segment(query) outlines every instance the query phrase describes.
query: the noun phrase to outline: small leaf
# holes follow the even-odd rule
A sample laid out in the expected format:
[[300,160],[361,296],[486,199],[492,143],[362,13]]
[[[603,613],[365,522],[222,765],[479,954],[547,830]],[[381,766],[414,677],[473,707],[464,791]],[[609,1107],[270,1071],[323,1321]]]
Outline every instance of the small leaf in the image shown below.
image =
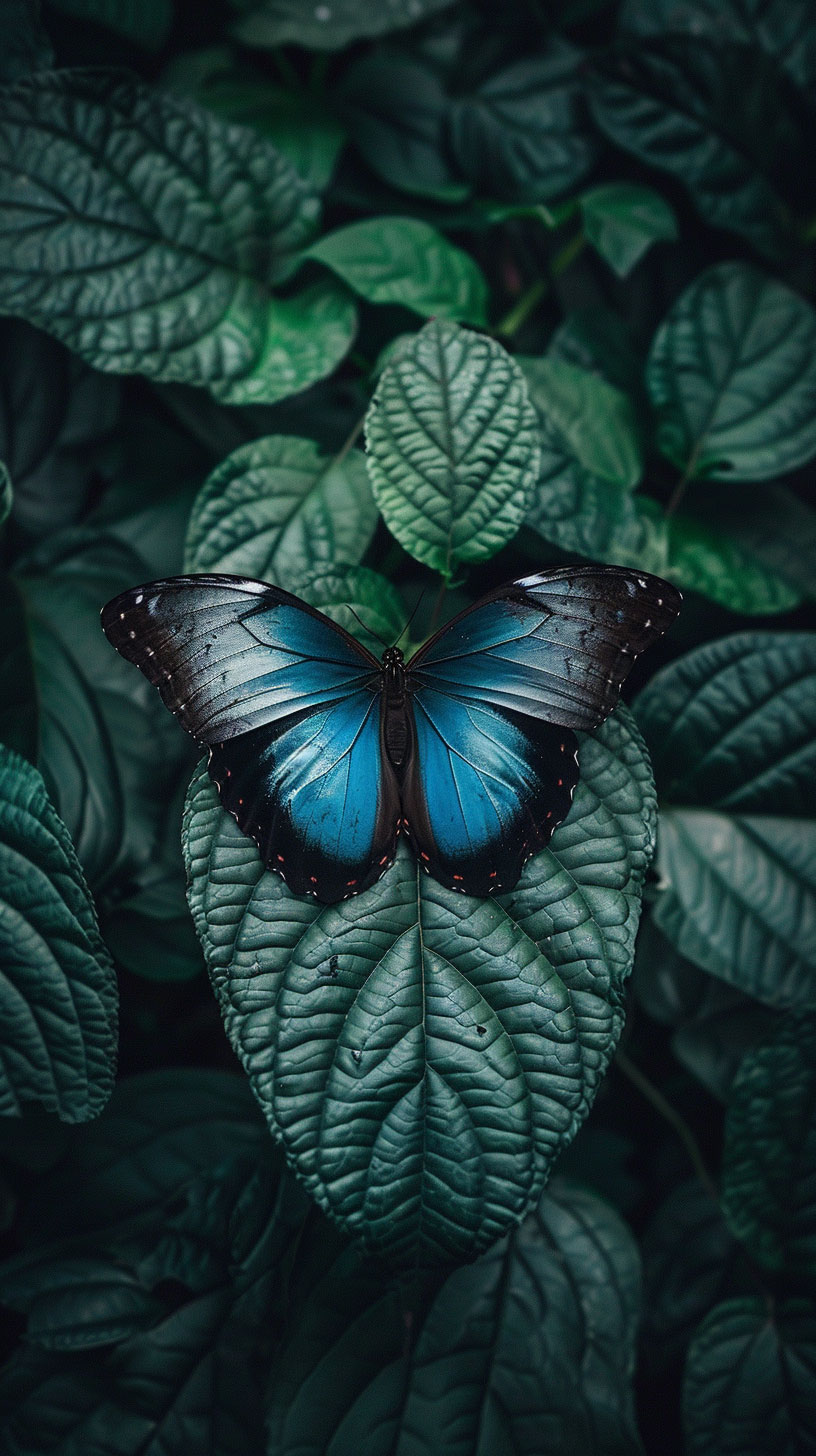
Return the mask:
[[76,20],[102,24],[125,40],[133,42],[147,50],[159,50],[164,45],[173,22],[173,0],[49,0],[53,7]]
[[303,255],[330,268],[353,289],[370,302],[400,304],[425,317],[435,316],[458,320],[478,326],[486,326],[487,283],[478,265],[467,253],[451,244],[438,230],[427,223],[408,217],[391,216],[369,218],[350,224],[316,241]]
[[211,473],[196,500],[189,522],[185,555],[186,572],[224,572],[269,581],[298,593],[301,578],[317,567],[357,563],[366,551],[378,519],[362,452],[351,450],[336,456],[325,455],[313,441],[292,436],[268,436],[239,448]]
[[676,220],[668,203],[652,188],[630,183],[609,183],[594,188],[581,195],[580,203],[585,235],[619,277],[626,277],[655,242],[675,240],[678,236]]
[[492,340],[441,320],[428,323],[384,370],[366,419],[367,461],[376,500],[392,533],[408,553],[450,579],[459,563],[489,558],[514,535],[523,519],[538,467],[535,418],[520,369],[503,348]]
[[652,1370],[662,1369],[684,1354],[690,1338],[702,1318],[728,1293],[737,1248],[715,1200],[696,1177],[675,1187],[646,1228],[642,1244],[644,1283],[643,1355]]
[[790,252],[794,226],[788,207],[777,190],[793,172],[792,159],[798,157],[806,165],[808,139],[790,110],[773,65],[756,49],[719,43],[696,34],[692,37],[663,35],[658,39],[605,52],[591,63],[589,97],[594,119],[608,138],[646,164],[671,173],[687,188],[703,218],[710,224],[740,233],[759,251],[773,260]]
[[816,1005],[816,834],[813,822],[764,816],[729,816],[701,810],[667,809],[660,816],[657,867],[664,889],[654,908],[655,921],[679,951],[711,973],[770,1006],[807,1008]]
[[470,189],[447,155],[443,137],[450,102],[436,70],[395,49],[387,47],[363,54],[348,69],[337,92],[344,118],[356,147],[374,173],[395,189],[440,200],[455,201],[467,196]]
[[651,398],[659,414],[658,443],[663,453],[687,474],[717,479],[735,476],[744,480],[764,480],[803,464],[816,453],[816,413],[812,407],[816,384],[816,311],[792,290],[745,263],[721,263],[707,270],[680,296],[654,337],[645,377]]
[[382,6],[381,0],[332,0],[324,5],[299,0],[236,0],[230,0],[241,16],[234,26],[235,33],[245,44],[272,48],[292,44],[318,50],[338,50],[357,40],[385,34],[414,25],[446,8],[452,0],[411,0],[411,4]]
[[579,76],[581,53],[561,40],[552,42],[542,54],[530,56],[491,76],[471,95],[458,96],[451,102],[448,117],[448,145],[461,171],[484,197],[529,203],[545,202],[561,195],[580,182],[594,163],[598,146],[584,116],[583,90]]
[[639,1297],[639,1268],[636,1248],[623,1221],[595,1194],[559,1181],[516,1232],[472,1264],[456,1270],[414,1317],[411,1343],[406,1346],[404,1317],[396,1292],[381,1286],[361,1295],[361,1273],[341,1258],[314,1287],[294,1315],[291,1331],[271,1381],[270,1448],[277,1456],[319,1456],[331,1449],[385,1456],[432,1450],[440,1456],[496,1456],[497,1452],[547,1451],[548,1456],[570,1456],[576,1452],[639,1451],[631,1388]]
[[816,816],[816,634],[756,632],[738,633],[700,646],[656,674],[636,700],[635,712],[649,745],[660,796],[675,804],[703,805],[735,811]]
[[66,829],[52,807],[39,773],[9,749],[0,748],[0,954],[2,965],[2,1076],[0,1080],[0,1112],[20,1114],[28,1103],[37,1102],[69,1122],[93,1117],[107,1101],[113,1085],[116,1050],[117,991],[113,969],[99,934],[94,907]]
[[688,1456],[781,1456],[798,1456],[816,1445],[816,1308],[809,1300],[790,1300],[775,1307],[760,1297],[747,1297],[720,1304],[706,1317],[691,1346],[682,1397]]
[[372,890],[338,905],[322,906],[291,894],[280,879],[264,870],[256,848],[223,809],[203,768],[190,790],[183,834],[193,914],[228,1031],[267,1117],[312,1196],[350,1233],[401,1260],[472,1256],[514,1222],[537,1196],[553,1161],[586,1113],[621,1028],[621,984],[630,970],[642,878],[652,851],[653,800],[648,762],[621,711],[580,745],[581,777],[572,810],[547,850],[530,861],[517,888],[499,901],[479,901],[444,890],[403,853]]
[[546,358],[520,360],[532,403],[537,413],[541,435],[542,463],[550,457],[563,457],[568,468],[590,473],[600,480],[631,491],[640,482],[643,469],[641,444],[632,406],[627,396],[595,374],[558,359]]
[[786,1270],[792,1277],[816,1275],[816,1018],[786,1016],[766,1043],[747,1053],[735,1081],[726,1120],[722,1201],[723,1211],[734,1236],[744,1242],[755,1259],[770,1270]]
[[[68,71],[46,75],[6,91],[0,104],[0,146],[16,163],[3,171],[3,239],[6,261],[0,292],[0,306],[54,333],[96,368],[118,373],[137,371],[156,379],[205,385],[226,402],[274,401],[302,388],[331,371],[351,343],[355,313],[346,293],[335,286],[309,290],[298,299],[274,299],[269,287],[289,255],[309,240],[317,221],[319,200],[284,157],[255,132],[226,125],[193,103],[104,71]],[[61,202],[69,185],[73,205]]]

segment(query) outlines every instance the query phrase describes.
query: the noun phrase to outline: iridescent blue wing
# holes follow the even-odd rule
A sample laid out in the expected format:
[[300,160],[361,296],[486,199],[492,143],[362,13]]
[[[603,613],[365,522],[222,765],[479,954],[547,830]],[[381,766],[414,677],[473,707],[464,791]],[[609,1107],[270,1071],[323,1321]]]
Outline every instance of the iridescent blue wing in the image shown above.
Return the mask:
[[102,625],[111,643],[149,678],[184,728],[210,751],[209,770],[224,805],[259,846],[265,863],[282,875],[293,890],[333,902],[374,882],[394,856],[400,808],[394,773],[381,750],[380,663],[345,632],[295,596],[261,582],[226,576],[181,576],[137,587],[110,601],[102,612]]
[[654,577],[616,567],[578,567],[545,572],[506,584],[461,614],[414,655],[407,668],[414,719],[414,748],[403,787],[403,813],[420,861],[442,882],[479,896],[514,884],[527,857],[546,845],[555,827],[567,815],[578,775],[574,729],[589,729],[602,722],[618,701],[621,685],[638,655],[660,637],[678,613],[681,597],[671,585]]

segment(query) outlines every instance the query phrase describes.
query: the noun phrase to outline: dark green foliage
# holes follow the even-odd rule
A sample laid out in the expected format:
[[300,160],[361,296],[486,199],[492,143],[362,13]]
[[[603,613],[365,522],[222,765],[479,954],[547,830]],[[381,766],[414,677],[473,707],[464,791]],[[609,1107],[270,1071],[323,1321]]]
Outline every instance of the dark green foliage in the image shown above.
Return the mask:
[[[812,0],[413,0],[228,0],[0,0],[0,1163],[0,1298],[9,1318],[0,1383],[0,1450],[20,1456],[797,1456],[816,1451],[816,531],[815,6]],[[371,890],[332,906],[291,894],[225,812],[194,748],[141,675],[113,652],[99,629],[99,608],[122,589],[180,571],[258,576],[304,597],[377,653],[398,639],[407,655],[453,613],[504,580],[573,561],[615,563],[664,576],[686,595],[679,623],[635,669],[630,703],[580,743],[580,778],[570,814],[509,895],[473,900],[420,875],[407,847]]]

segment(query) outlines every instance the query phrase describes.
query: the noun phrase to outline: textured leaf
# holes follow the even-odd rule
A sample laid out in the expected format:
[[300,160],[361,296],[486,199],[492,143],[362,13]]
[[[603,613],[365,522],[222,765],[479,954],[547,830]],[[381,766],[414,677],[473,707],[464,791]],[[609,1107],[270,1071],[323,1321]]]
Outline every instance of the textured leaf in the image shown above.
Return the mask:
[[77,20],[98,23],[108,28],[128,41],[132,41],[148,50],[158,50],[164,45],[173,22],[173,0],[48,0],[54,8]]
[[816,453],[816,313],[806,301],[780,283],[744,263],[721,263],[703,273],[678,299],[654,337],[645,377],[651,398],[659,414],[658,446],[685,474],[716,478],[735,476],[748,481],[769,478],[803,464]]
[[364,54],[350,66],[338,91],[344,118],[356,146],[376,175],[398,190],[439,199],[455,200],[467,196],[470,189],[446,153],[444,137],[449,101],[440,78],[432,68],[395,49],[386,48]]
[[462,173],[487,197],[532,203],[547,201],[571,189],[583,179],[595,160],[597,144],[584,117],[583,92],[579,77],[580,52],[563,41],[553,42],[544,53],[530,56],[491,76],[474,93],[454,98],[448,116],[448,145]]
[[705,1320],[692,1345],[686,1371],[683,1402],[688,1456],[793,1456],[812,1450],[816,1444],[816,1308],[807,1300],[790,1300],[775,1308],[760,1297],[736,1299],[717,1306]]
[[571,445],[550,420],[540,431],[541,468],[526,519],[536,532],[568,553],[648,571],[708,597],[737,613],[762,615],[789,610],[801,601],[801,591],[774,565],[765,564],[751,542],[743,544],[738,537],[745,527],[749,487],[718,492],[715,502],[701,497],[702,486],[687,497],[688,503],[669,517],[659,503],[641,493],[634,495],[620,485],[587,472],[576,459]]
[[816,1020],[812,1017],[787,1016],[782,1020],[771,1039],[746,1055],[733,1086],[726,1122],[722,1200],[723,1211],[734,1234],[746,1244],[754,1258],[771,1270],[784,1269],[794,1277],[816,1274]]
[[3,13],[4,31],[4,43],[0,58],[0,82],[9,83],[25,77],[34,71],[47,68],[53,63],[53,53],[47,36],[41,24],[39,0],[5,0]]
[[189,521],[184,569],[193,572],[223,572],[267,580],[297,592],[300,579],[315,567],[357,563],[363,556],[375,528],[377,516],[362,452],[351,450],[336,456],[325,455],[313,441],[290,436],[268,436],[239,448],[214,470],[199,494]]
[[640,1450],[630,1388],[639,1298],[639,1268],[636,1250],[624,1223],[596,1194],[559,1182],[515,1233],[476,1262],[453,1273],[421,1314],[407,1356],[404,1319],[396,1291],[360,1289],[360,1273],[341,1260],[317,1284],[296,1316],[293,1329],[273,1376],[268,1456],[320,1456],[327,1451],[364,1451],[369,1456],[496,1456],[500,1452],[541,1452],[545,1440],[548,1456]]
[[117,991],[113,969],[98,931],[94,908],[67,832],[48,799],[42,779],[36,770],[9,749],[0,748],[0,960],[2,964],[0,1112],[17,1114],[34,1101],[70,1122],[93,1117],[107,1101],[113,1085],[116,1050]]
[[790,250],[793,227],[789,209],[777,190],[795,171],[794,157],[806,165],[807,143],[787,109],[774,66],[760,52],[743,46],[718,44],[697,35],[669,36],[607,53],[593,64],[589,97],[593,114],[603,133],[646,164],[671,173],[688,189],[701,215],[710,224],[740,233],[759,251],[774,260]]
[[627,183],[608,183],[594,188],[583,194],[580,203],[585,235],[618,276],[626,277],[655,242],[675,240],[678,235],[675,217],[667,202],[653,188]]
[[137,678],[124,660],[113,654],[99,627],[99,607],[114,594],[145,578],[145,564],[132,552],[111,541],[88,545],[80,541],[59,560],[50,555],[17,579],[28,619],[39,702],[38,764],[95,893],[124,882],[131,892],[151,870],[176,778],[189,761],[190,747],[147,682]]
[[114,372],[140,372],[157,379],[208,385],[216,395],[232,403],[282,398],[330,372],[347,348],[354,330],[354,309],[336,288],[311,290],[299,299],[274,300],[269,288],[286,255],[307,243],[317,221],[318,199],[282,155],[256,133],[224,124],[194,104],[108,72],[57,72],[6,91],[0,105],[0,190],[6,263],[0,288],[0,306],[52,332],[95,367]]
[[521,524],[538,468],[535,418],[520,369],[496,342],[441,320],[428,323],[384,370],[366,419],[367,461],[376,500],[390,530],[411,555],[450,579],[459,563],[488,558],[510,539]]
[[644,1284],[644,1310],[642,1340],[644,1357],[652,1369],[663,1368],[685,1352],[688,1342],[700,1321],[727,1292],[737,1249],[715,1200],[696,1178],[676,1186],[645,1230],[642,1245]]
[[700,804],[736,811],[816,816],[816,634],[800,633],[743,632],[702,645],[655,675],[636,700],[635,712],[649,745],[659,792],[667,802],[689,805]]
[[400,1258],[472,1255],[517,1220],[536,1196],[559,1149],[569,1141],[590,1103],[621,1027],[621,986],[630,968],[640,888],[651,851],[653,800],[648,763],[625,714],[618,713],[581,746],[581,778],[572,811],[546,851],[530,861],[515,891],[500,901],[477,901],[442,889],[404,853],[370,892],[338,905],[322,906],[291,894],[279,878],[263,870],[257,850],[220,806],[214,789],[202,769],[191,786],[184,833],[193,914],[229,1033],[269,1121],[311,1194],[347,1230]]
[[810,0],[695,0],[692,6],[684,0],[624,0],[619,21],[624,29],[640,35],[662,35],[666,30],[678,34],[703,35],[718,43],[737,41],[757,47],[776,59],[786,72],[803,86],[811,85],[816,69],[816,38],[813,27],[813,14]]
[[632,407],[627,396],[595,374],[558,359],[546,358],[520,360],[541,433],[542,475],[552,470],[552,463],[562,457],[567,471],[579,477],[588,474],[628,491],[640,483],[643,467],[641,444]]
[[334,0],[324,5],[305,0],[230,0],[241,14],[233,29],[246,44],[273,48],[290,43],[316,50],[339,50],[356,40],[385,34],[411,26],[447,7],[452,0],[406,0],[402,3],[383,6],[380,0]]
[[486,326],[487,284],[481,270],[469,254],[451,244],[435,227],[411,217],[371,217],[348,225],[321,238],[307,249],[304,256],[327,266],[360,295],[374,303],[400,304],[427,318],[433,316],[455,319],[478,326]]
[[679,951],[711,973],[770,1006],[806,1008],[816,1006],[816,825],[811,821],[759,816],[729,816],[708,811],[679,809],[661,811],[657,864],[664,892],[655,904],[655,921]]

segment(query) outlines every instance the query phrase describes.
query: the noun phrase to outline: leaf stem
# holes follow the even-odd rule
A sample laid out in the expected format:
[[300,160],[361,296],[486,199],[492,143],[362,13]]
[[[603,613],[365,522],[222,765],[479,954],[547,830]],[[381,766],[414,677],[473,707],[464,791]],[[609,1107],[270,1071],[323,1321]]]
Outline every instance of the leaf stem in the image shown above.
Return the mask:
[[428,629],[428,636],[431,636],[436,631],[445,595],[448,588],[448,582],[446,578],[442,577],[435,601]]
[[713,1200],[719,1205],[719,1193],[702,1157],[700,1150],[688,1124],[651,1081],[624,1052],[618,1051],[615,1060],[617,1066],[673,1129],[683,1145],[700,1181]]
[[522,293],[513,306],[494,328],[493,332],[500,337],[510,338],[515,335],[547,293],[549,285],[546,279],[542,278],[536,280]]
[[367,411],[360,416],[343,444],[337,453],[334,458],[334,464],[341,464],[351,449],[354,445],[362,430],[365,422]]
[[580,254],[586,244],[586,238],[583,231],[577,231],[556,256],[551,265],[551,273],[554,278],[560,277]]

